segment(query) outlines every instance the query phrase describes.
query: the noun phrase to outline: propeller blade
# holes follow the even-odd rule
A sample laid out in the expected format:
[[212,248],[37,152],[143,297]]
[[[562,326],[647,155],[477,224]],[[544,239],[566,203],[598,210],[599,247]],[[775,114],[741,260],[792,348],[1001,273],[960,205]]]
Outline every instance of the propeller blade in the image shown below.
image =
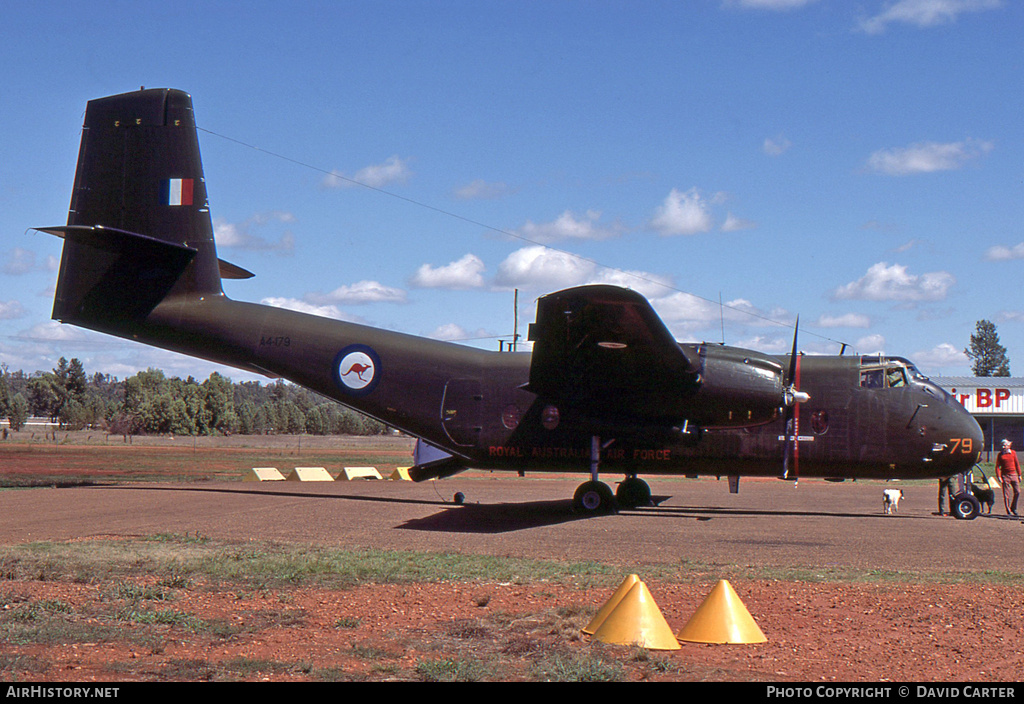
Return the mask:
[[788,379],[789,385],[786,392],[786,407],[784,423],[784,438],[783,479],[793,479],[795,483],[798,479],[798,464],[799,454],[797,445],[799,428],[799,403],[809,400],[809,395],[799,391],[799,364],[798,343],[799,315],[795,324]]
[[796,371],[796,362],[798,351],[798,340],[799,316],[797,316],[794,329],[793,344],[792,344],[790,364],[789,375],[790,385],[794,384],[794,380]]

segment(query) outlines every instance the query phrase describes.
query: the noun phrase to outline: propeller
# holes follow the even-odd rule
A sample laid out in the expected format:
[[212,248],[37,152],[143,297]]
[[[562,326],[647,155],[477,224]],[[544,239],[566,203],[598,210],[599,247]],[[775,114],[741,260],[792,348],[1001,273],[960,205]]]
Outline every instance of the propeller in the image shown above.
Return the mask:
[[808,394],[799,390],[800,358],[798,351],[798,341],[799,317],[797,317],[794,332],[788,379],[789,383],[784,392],[785,409],[784,436],[783,479],[793,479],[795,485],[798,480],[798,466],[799,404],[810,399]]

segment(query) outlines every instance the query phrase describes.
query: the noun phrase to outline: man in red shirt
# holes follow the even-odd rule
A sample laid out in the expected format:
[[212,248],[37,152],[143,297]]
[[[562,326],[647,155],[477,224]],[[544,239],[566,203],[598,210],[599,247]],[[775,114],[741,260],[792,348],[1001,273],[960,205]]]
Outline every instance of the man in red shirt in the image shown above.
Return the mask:
[[1002,448],[997,457],[995,464],[996,476],[1001,485],[1007,514],[1017,516],[1017,505],[1020,494],[1020,484],[1021,468],[1016,454],[1012,449],[1012,443],[1008,440],[1002,440]]

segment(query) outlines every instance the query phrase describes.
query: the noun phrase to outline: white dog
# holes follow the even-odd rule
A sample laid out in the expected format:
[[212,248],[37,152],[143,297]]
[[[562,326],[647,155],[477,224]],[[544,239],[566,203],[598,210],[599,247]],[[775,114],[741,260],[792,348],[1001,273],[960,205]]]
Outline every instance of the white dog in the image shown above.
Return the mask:
[[903,496],[903,491],[900,489],[887,489],[883,491],[883,508],[886,515],[898,513],[898,505]]

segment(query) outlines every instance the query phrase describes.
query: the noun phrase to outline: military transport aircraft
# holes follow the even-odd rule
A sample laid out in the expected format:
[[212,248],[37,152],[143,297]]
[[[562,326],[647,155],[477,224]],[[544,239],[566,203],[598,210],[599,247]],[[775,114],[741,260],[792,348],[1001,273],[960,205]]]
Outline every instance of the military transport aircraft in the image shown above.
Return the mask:
[[[217,258],[191,97],[176,89],[145,89],[88,102],[67,226],[36,228],[64,239],[53,319],[297,383],[418,438],[411,476],[416,481],[449,476],[467,468],[524,471],[579,471],[591,474],[575,493],[574,506],[584,514],[649,504],[651,490],[638,474],[728,475],[732,488],[740,475],[836,478],[939,478],[963,472],[974,464],[982,447],[982,430],[959,403],[901,358],[800,355],[795,342],[790,356],[775,356],[718,344],[678,343],[644,298],[631,290],[603,285],[577,287],[540,297],[530,334],[533,352],[492,352],[230,299],[222,292],[222,278],[248,278],[253,274]],[[599,477],[601,471],[625,475],[615,495]],[[964,503],[960,515],[972,518],[978,506]]]

